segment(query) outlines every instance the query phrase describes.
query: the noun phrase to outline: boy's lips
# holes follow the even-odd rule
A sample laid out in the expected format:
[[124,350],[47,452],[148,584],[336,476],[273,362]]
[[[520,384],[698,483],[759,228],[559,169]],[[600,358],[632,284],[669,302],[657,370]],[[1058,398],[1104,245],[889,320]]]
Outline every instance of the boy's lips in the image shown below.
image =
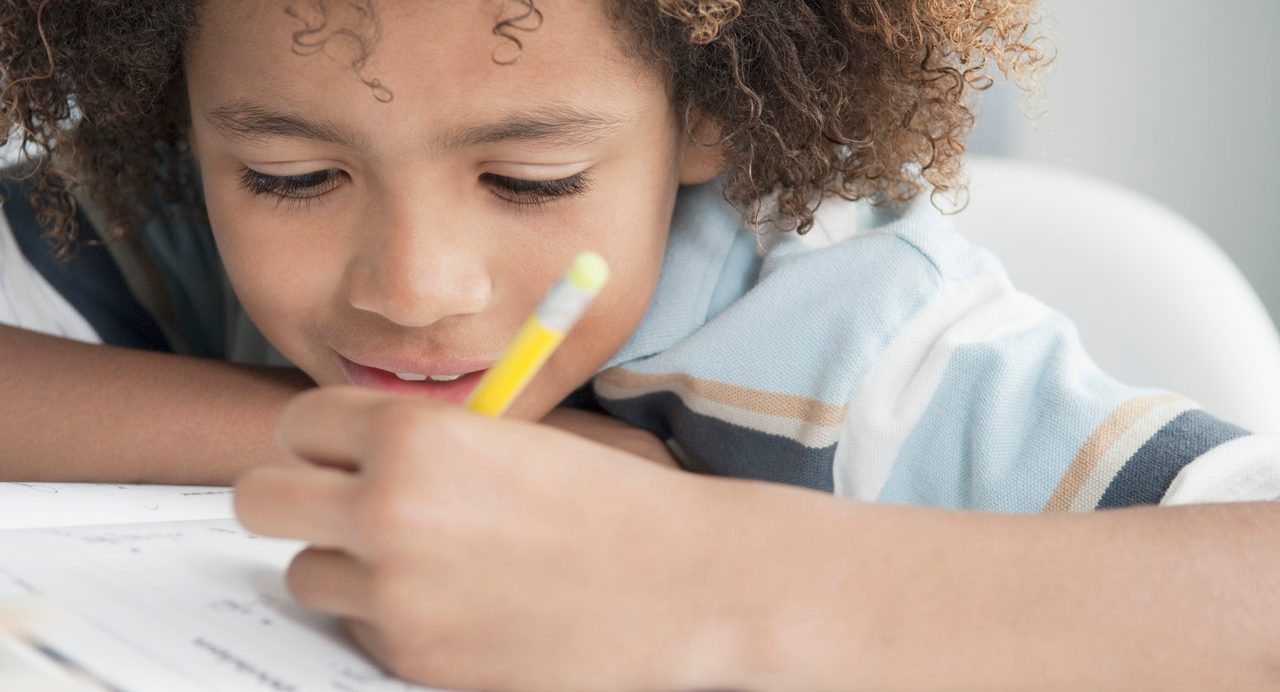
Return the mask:
[[[492,363],[488,361],[442,361],[422,364],[394,363],[381,363],[382,368],[356,362],[339,354],[335,354],[339,364],[349,382],[355,385],[408,395],[427,397],[459,405],[464,403]],[[400,379],[395,373],[426,375],[462,375],[449,381],[433,381],[429,379],[410,381]]]

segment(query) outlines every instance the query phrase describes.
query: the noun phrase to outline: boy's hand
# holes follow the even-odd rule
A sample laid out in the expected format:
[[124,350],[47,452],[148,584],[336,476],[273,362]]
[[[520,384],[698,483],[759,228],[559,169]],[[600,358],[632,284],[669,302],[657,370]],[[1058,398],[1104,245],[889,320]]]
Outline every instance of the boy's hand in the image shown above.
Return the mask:
[[575,434],[672,468],[679,468],[679,464],[665,444],[658,437],[647,431],[606,415],[568,408],[556,408],[544,417],[541,422]]
[[289,588],[302,605],[343,616],[356,639],[394,672],[411,680],[445,687],[588,689],[707,687],[694,670],[723,664],[745,606],[728,602],[739,565],[717,551],[723,528],[713,512],[716,481],[639,462],[634,456],[542,425],[480,417],[456,407],[350,387],[315,389],[294,398],[282,413],[276,437],[289,452],[314,464],[253,469],[236,484],[236,512],[247,529],[261,534],[305,540],[313,544],[295,558],[286,575]]

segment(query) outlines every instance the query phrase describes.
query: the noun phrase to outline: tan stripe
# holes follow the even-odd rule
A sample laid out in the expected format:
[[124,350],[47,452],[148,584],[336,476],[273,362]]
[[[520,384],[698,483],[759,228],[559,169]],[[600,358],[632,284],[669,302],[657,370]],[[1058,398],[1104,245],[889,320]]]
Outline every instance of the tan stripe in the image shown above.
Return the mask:
[[650,374],[632,372],[615,366],[597,377],[615,387],[633,391],[633,395],[639,395],[653,391],[681,389],[703,399],[753,412],[798,420],[816,426],[838,426],[843,422],[846,406],[829,404],[800,396],[768,392],[696,377],[684,373]]
[[1129,426],[1105,454],[1100,458],[1069,508],[1069,512],[1081,512],[1094,511],[1116,477],[1124,468],[1128,461],[1168,423],[1181,414],[1196,407],[1194,401],[1181,397],[1176,397],[1152,408],[1136,422]]
[[1081,448],[1064,474],[1044,508],[1044,512],[1064,512],[1068,510],[1098,463],[1114,445],[1125,431],[1140,420],[1151,410],[1157,406],[1181,398],[1175,394],[1163,394],[1134,397],[1112,411],[1094,431]]
[[800,418],[781,416],[754,411],[699,396],[693,393],[681,382],[670,383],[669,387],[657,387],[651,390],[620,388],[605,380],[597,378],[594,382],[595,393],[603,399],[620,400],[646,395],[651,392],[674,394],[689,411],[761,433],[790,439],[803,446],[819,449],[833,446],[839,441],[842,427],[838,425],[813,425]]

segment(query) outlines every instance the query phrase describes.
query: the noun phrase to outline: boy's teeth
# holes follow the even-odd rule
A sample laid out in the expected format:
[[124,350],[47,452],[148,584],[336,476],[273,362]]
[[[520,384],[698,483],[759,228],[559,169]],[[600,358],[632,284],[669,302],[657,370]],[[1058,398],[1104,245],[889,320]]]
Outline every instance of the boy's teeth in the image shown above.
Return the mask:
[[414,373],[396,373],[396,377],[404,381],[420,381],[429,380],[435,382],[448,382],[453,381],[461,377],[461,374],[449,375],[425,375]]
[[427,376],[414,373],[396,373],[396,377],[405,381],[421,381],[427,379]]

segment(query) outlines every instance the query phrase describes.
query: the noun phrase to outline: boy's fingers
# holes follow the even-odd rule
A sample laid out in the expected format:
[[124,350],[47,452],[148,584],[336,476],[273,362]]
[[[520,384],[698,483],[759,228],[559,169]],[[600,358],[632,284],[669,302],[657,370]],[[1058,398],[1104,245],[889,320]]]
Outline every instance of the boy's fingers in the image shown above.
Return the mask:
[[354,538],[355,529],[351,523],[349,510],[359,490],[358,480],[347,472],[330,469],[266,466],[253,469],[242,475],[235,485],[234,501],[236,516],[248,530],[265,536],[298,539],[322,546],[349,546]]
[[366,652],[385,665],[389,662],[389,654],[383,638],[377,628],[369,622],[358,618],[348,618],[344,622],[349,632],[356,641]]
[[344,552],[311,547],[302,551],[294,557],[285,574],[286,584],[291,594],[304,607],[350,618],[369,616],[368,595],[370,589],[368,571],[363,564]]
[[412,427],[412,418],[424,418],[435,402],[382,392],[368,388],[342,386],[313,389],[294,397],[282,411],[275,430],[276,441],[289,453],[313,463],[351,469],[358,469],[392,427],[398,426],[402,430]]

